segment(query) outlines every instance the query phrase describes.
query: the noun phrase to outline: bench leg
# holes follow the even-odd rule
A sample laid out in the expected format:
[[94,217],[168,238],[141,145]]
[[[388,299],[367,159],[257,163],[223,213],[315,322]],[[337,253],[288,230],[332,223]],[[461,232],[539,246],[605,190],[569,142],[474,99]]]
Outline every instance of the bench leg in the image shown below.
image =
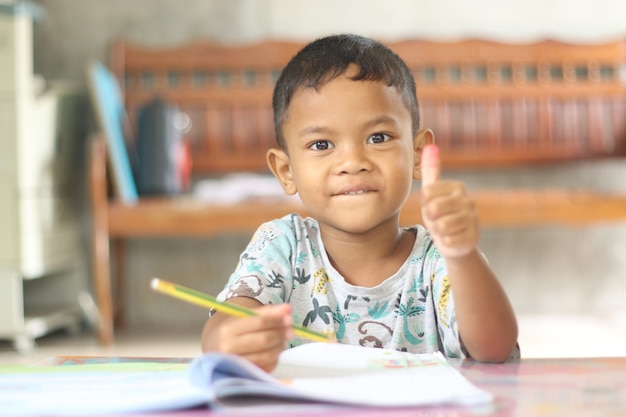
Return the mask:
[[111,287],[109,242],[108,219],[108,203],[106,175],[106,152],[104,140],[100,137],[91,140],[90,153],[90,168],[89,172],[90,182],[90,195],[92,218],[92,275],[99,314],[99,321],[98,334],[100,342],[105,345],[112,345],[114,340],[113,315],[113,305]]
[[98,334],[100,342],[105,345],[112,345],[114,340],[113,321],[113,309],[111,291],[108,239],[108,234],[101,235],[94,237],[93,270],[94,284],[99,314],[99,319]]
[[114,281],[115,291],[114,314],[114,325],[123,329],[126,325],[125,305],[126,299],[126,288],[124,270],[125,272],[126,258],[125,251],[126,247],[125,242],[123,239],[118,238],[112,241],[115,258],[115,274]]

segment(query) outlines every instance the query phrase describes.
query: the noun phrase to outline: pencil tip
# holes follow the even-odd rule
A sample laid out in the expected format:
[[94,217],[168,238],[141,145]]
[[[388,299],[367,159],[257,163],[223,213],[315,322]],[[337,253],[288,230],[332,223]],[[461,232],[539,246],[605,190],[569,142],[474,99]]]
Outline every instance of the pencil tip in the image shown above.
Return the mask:
[[151,283],[151,285],[150,283],[152,289],[157,289],[159,284],[159,279],[157,278],[152,278]]

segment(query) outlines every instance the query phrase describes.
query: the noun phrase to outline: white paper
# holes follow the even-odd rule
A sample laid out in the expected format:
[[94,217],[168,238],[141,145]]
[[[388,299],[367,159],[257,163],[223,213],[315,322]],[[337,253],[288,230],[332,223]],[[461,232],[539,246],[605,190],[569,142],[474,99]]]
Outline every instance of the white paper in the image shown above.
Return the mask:
[[72,372],[40,373],[30,372],[23,374],[0,375],[0,416],[77,416],[181,409],[205,403],[207,399],[206,391],[190,384],[188,370],[156,372],[120,372],[106,371]]
[[[277,368],[272,374],[273,380],[254,367],[250,367],[250,380],[244,381],[240,378],[229,379],[221,375],[214,375],[214,380],[206,380],[207,389],[213,389],[213,394],[216,399],[237,395],[267,395],[286,398],[364,406],[392,407],[449,404],[476,404],[489,402],[493,399],[491,394],[476,387],[459,372],[450,366],[441,353],[417,355],[393,350],[377,349],[331,343],[310,343],[283,352]],[[244,370],[250,365],[239,358],[231,358]],[[207,374],[206,370],[195,375],[201,378]],[[199,359],[207,361],[209,357]]]
[[269,374],[240,357],[222,354],[209,354],[196,358],[188,368],[161,364],[147,370],[145,366],[134,369],[126,363],[116,367],[110,364],[96,365],[73,365],[31,368],[3,373],[0,367],[0,416],[69,416],[176,410],[203,405],[238,407],[262,406],[252,398],[264,398],[263,410],[290,402],[288,407],[293,407],[294,402],[314,402],[313,407],[328,407],[330,403],[358,406],[397,407],[448,404],[475,404],[492,401],[492,395],[477,388],[450,366],[441,354],[416,355],[390,350],[367,348],[330,343],[310,343],[283,352],[274,374]]

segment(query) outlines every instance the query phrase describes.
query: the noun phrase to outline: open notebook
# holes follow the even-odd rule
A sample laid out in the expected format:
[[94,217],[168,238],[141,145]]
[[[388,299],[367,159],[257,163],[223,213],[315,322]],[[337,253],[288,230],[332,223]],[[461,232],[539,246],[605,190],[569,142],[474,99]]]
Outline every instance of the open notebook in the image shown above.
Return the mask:
[[416,355],[396,351],[328,343],[310,343],[282,352],[279,365],[271,375],[244,360],[232,355],[208,354],[194,359],[190,364],[146,363],[127,363],[60,366],[54,367],[0,368],[0,416],[35,415],[85,415],[172,410],[208,405],[216,408],[243,407],[265,407],[269,405],[297,403],[375,407],[414,407],[445,404],[482,404],[492,401],[491,394],[474,386],[456,370],[439,354]]

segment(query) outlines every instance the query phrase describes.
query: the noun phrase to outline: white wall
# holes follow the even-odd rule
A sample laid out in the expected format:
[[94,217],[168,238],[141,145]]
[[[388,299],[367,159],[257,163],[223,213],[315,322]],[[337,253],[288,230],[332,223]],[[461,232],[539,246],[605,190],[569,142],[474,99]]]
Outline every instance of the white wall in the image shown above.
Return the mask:
[[626,3],[618,0],[601,1],[533,0],[526,1],[468,0],[393,0],[341,1],[325,0],[312,2],[298,1],[270,0],[265,2],[257,2],[268,6],[268,20],[267,35],[280,37],[293,36],[307,39],[311,34],[318,35],[340,31],[355,31],[382,38],[411,37],[409,36],[449,39],[468,37],[482,37],[504,39],[511,41],[526,41],[548,37],[581,41],[598,40],[623,36],[626,25],[623,17],[626,13]]
[[52,78],[82,77],[86,60],[98,58],[106,61],[108,42],[114,37],[123,37],[147,44],[172,45],[200,37],[227,42],[244,42],[267,38],[292,38],[304,40],[331,33],[355,32],[385,40],[409,37],[427,37],[441,39],[456,39],[466,37],[480,37],[516,41],[529,41],[547,37],[579,42],[593,42],[626,36],[626,3],[622,0],[510,0],[506,1],[490,0],[318,0],[314,1],[292,0],[59,0],[38,0],[48,13],[48,18],[35,27],[35,65],[37,70]]

